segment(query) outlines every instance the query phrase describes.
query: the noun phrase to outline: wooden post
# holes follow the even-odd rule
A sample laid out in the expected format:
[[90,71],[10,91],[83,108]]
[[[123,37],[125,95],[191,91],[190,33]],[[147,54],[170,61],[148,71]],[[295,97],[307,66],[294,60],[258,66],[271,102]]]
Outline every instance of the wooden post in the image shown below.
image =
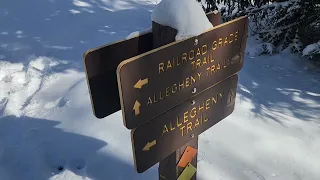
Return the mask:
[[[184,169],[185,168],[178,167],[177,165],[187,146],[189,146],[195,149],[198,149],[198,136],[195,136],[192,141],[189,142],[161,161],[160,160],[158,171],[159,180],[176,180],[180,175]],[[175,37],[178,31],[177,30],[167,26],[163,26],[155,22],[152,22],[153,43],[153,47],[154,49],[159,47],[170,43],[175,41]],[[216,14],[212,13],[207,13],[207,16],[210,22],[215,26],[221,23],[221,18],[220,13]],[[197,154],[193,159],[191,163],[196,169],[197,167]],[[192,176],[191,180],[196,180],[196,173]]]
[[[178,167],[177,165],[187,146],[194,147],[192,148],[198,149],[198,136],[195,136],[193,140],[189,142],[167,157],[159,163],[158,174],[159,176],[159,180],[175,180],[177,179],[184,169],[185,168]],[[193,159],[191,163],[196,169],[197,167],[197,154]],[[196,180],[196,173],[195,173],[192,178],[191,180]]]

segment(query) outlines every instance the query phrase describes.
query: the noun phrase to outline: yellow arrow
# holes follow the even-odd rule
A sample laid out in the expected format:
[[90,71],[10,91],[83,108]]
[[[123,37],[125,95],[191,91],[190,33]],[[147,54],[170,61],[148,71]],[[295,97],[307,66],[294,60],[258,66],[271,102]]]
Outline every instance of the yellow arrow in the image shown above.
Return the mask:
[[139,101],[136,100],[134,105],[133,108],[134,112],[135,110],[135,114],[136,116],[140,114],[140,109],[141,103],[140,105]]
[[143,151],[149,151],[151,147],[155,146],[156,144],[156,140],[151,141],[153,142],[149,142],[144,146]]
[[135,88],[141,89],[142,87],[143,86],[147,84],[148,84],[148,78],[141,80],[141,79],[134,85],[134,89]]

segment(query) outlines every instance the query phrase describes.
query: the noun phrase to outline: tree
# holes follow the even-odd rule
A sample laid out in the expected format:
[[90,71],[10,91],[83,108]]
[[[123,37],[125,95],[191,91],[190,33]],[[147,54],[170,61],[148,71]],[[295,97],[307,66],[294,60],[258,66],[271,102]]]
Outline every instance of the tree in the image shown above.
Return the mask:
[[[227,0],[197,0],[198,2],[202,2],[202,6],[206,12],[212,11],[218,9],[217,4],[221,4],[226,6],[220,9],[223,21],[227,21],[245,15],[249,16],[251,22],[250,25],[250,30],[256,35],[265,42],[272,45],[273,52],[279,52],[288,48],[294,53],[298,53],[302,54],[306,47],[315,47],[320,46],[320,5],[320,0],[233,0],[235,1]],[[319,51],[313,50],[312,58],[319,58],[320,54],[320,47],[319,47]],[[314,44],[311,46],[307,45]],[[268,47],[269,50],[271,46]]]

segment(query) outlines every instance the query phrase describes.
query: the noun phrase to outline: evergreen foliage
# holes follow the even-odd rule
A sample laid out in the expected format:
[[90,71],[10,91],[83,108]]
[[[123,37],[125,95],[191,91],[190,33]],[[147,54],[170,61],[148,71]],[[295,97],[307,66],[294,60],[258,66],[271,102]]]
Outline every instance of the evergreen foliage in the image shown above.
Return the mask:
[[[240,16],[247,15],[250,19],[250,29],[253,33],[253,35],[258,35],[265,43],[267,49],[273,53],[281,51],[288,48],[294,53],[297,53],[315,60],[320,60],[320,47],[318,49],[316,47],[320,46],[320,4],[320,0],[278,0],[275,2],[267,0],[209,0],[202,0],[203,6],[206,12],[218,9],[217,4],[221,4],[226,6],[220,9],[224,21],[228,21]],[[314,47],[314,51],[310,51],[310,47]],[[312,53],[307,55],[306,52]],[[309,49],[305,50],[307,46]],[[196,0],[200,2],[201,0]]]

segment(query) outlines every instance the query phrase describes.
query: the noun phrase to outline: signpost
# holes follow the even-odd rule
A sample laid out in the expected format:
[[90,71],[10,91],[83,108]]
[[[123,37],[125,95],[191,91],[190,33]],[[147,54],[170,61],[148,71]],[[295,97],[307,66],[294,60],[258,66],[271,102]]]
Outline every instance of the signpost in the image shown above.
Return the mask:
[[173,41],[177,30],[153,22],[152,32],[127,40],[94,49],[85,53],[84,61],[93,110],[96,117],[102,118],[113,113],[121,108],[125,127],[131,130],[132,146],[135,166],[138,173],[142,173],[159,162],[159,179],[169,180],[173,179],[184,180],[196,179],[197,163],[198,136],[205,131],[231,114],[234,110],[238,77],[237,73],[243,68],[248,28],[248,17],[241,17],[220,25],[220,14],[208,13],[207,16],[214,27],[198,36],[193,37],[180,41]]
[[[153,49],[154,36],[153,31],[149,33],[141,34],[140,36],[129,39],[116,42],[92,49],[88,50],[83,56],[83,61],[85,69],[92,107],[94,115],[98,118],[103,118],[121,109],[118,87],[117,80],[116,70],[118,65],[124,60],[137,56],[141,54],[149,51]],[[220,13],[215,14],[211,12],[206,14],[210,22],[214,25],[220,24],[220,20],[221,18]]]
[[132,137],[134,156],[136,169],[139,173],[143,172],[163,159],[194,138],[226,117],[231,114],[234,109],[237,85],[238,79],[238,75],[234,75],[226,80],[212,87],[195,97],[173,108],[161,115],[132,131],[131,135]]
[[214,27],[213,29],[198,36],[181,41],[171,43],[121,62],[117,70],[120,95],[120,100],[122,107],[124,122],[125,126],[129,129],[133,129],[138,127],[195,95],[233,75],[239,71],[243,65],[243,54],[241,45],[246,37],[245,27],[247,18],[243,17]]

